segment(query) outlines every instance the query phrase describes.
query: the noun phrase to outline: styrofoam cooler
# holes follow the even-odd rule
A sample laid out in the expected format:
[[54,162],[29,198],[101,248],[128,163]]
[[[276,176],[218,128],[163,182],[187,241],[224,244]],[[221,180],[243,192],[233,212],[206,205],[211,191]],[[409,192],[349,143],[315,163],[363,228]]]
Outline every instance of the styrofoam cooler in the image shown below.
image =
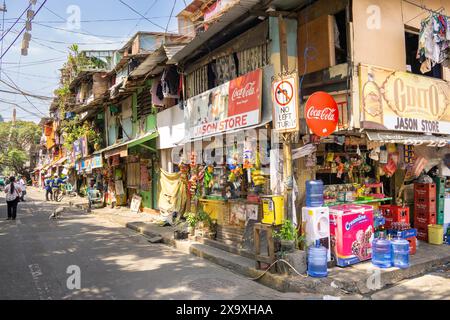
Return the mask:
[[347,204],[330,207],[330,237],[332,253],[335,256],[337,265],[343,267],[367,260],[371,259],[372,255],[372,249],[371,245],[373,238],[373,207],[369,205],[357,205]]
[[320,241],[321,245],[327,248],[328,254],[328,261],[331,261],[330,229],[329,212],[329,207],[302,207],[302,220],[305,224],[305,234],[306,246],[314,245],[316,240]]

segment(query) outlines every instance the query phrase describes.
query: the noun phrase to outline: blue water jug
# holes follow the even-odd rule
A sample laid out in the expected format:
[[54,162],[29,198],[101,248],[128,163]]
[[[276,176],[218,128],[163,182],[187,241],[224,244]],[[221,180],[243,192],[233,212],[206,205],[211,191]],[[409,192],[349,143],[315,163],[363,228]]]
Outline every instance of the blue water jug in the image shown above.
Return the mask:
[[410,251],[409,242],[404,239],[398,238],[391,241],[392,245],[393,257],[393,264],[395,267],[402,268],[408,268],[409,266],[409,255]]
[[323,182],[320,180],[310,180],[306,181],[306,207],[322,207],[324,203],[324,195],[323,197],[324,187]]
[[327,249],[323,246],[320,245],[320,241],[316,239],[315,245],[310,247],[308,251],[308,265],[307,272],[309,276],[314,277],[326,277],[328,273],[327,268]]
[[372,264],[378,267],[383,268],[388,268],[392,266],[392,246],[391,242],[384,237],[384,233],[380,233],[380,237],[373,240],[372,243]]

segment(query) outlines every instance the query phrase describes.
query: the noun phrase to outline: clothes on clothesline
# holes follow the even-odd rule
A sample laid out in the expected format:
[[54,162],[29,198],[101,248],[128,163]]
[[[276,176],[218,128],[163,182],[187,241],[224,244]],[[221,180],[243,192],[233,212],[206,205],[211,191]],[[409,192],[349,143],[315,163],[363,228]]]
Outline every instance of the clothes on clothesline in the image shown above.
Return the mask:
[[437,64],[442,64],[446,65],[449,63],[450,55],[450,19],[445,16],[433,13],[421,22],[421,29],[419,35],[419,41],[417,54],[417,58],[421,64],[421,72],[424,73],[428,72]]
[[163,73],[161,78],[162,92],[164,96],[164,98],[172,98],[179,99],[179,83],[180,85],[179,79],[179,75],[176,68],[177,67],[171,66],[165,69]]

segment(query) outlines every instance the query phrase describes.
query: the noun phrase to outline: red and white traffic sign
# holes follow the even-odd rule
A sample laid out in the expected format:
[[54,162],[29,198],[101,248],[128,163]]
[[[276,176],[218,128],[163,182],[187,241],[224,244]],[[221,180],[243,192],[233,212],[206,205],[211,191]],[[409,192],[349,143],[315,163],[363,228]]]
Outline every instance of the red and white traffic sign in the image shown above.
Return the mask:
[[298,97],[297,74],[295,73],[285,78],[280,79],[272,83],[273,116],[274,130],[281,132],[287,132],[296,131],[299,129],[298,108]]

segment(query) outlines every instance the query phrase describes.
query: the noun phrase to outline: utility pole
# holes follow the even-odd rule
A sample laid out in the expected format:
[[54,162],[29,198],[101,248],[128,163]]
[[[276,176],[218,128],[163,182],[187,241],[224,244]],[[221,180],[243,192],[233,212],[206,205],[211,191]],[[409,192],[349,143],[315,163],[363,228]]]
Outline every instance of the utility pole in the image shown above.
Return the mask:
[[[1,34],[2,38],[1,42],[0,55],[3,55],[4,34],[5,32],[5,14],[7,11],[6,4],[6,0],[4,0],[2,6],[0,6],[0,11],[2,14],[2,29]],[[0,80],[1,78],[2,60],[0,57]]]
[[[284,163],[283,167],[284,185],[284,199],[285,215],[285,219],[292,221],[293,219],[292,197],[293,183],[292,153],[291,143],[292,139],[292,133],[282,133],[283,143],[283,153]],[[278,17],[279,32],[280,54],[280,66],[282,76],[289,71],[288,60],[287,35],[285,22],[281,14]]]

